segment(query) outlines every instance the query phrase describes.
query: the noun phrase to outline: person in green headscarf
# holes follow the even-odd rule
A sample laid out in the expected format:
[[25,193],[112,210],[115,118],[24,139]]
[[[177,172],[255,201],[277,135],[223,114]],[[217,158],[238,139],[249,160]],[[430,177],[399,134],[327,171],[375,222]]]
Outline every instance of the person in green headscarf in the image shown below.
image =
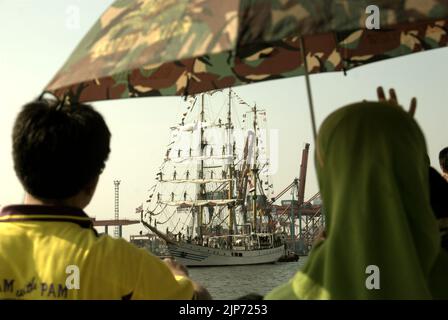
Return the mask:
[[387,102],[363,102],[342,108],[331,114],[322,124],[317,138],[316,155],[316,167],[326,220],[326,237],[313,248],[304,267],[287,283],[271,291],[264,299],[448,299],[448,254],[441,249],[437,223],[431,210],[428,180],[428,164],[425,139],[417,123],[401,108]]

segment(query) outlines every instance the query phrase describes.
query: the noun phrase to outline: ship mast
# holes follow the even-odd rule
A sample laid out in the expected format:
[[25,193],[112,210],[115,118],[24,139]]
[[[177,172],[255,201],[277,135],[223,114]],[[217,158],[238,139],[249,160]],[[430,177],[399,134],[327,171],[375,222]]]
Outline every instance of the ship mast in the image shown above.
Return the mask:
[[257,198],[258,176],[259,171],[258,164],[258,160],[259,140],[257,132],[258,130],[258,123],[257,119],[258,113],[262,113],[266,111],[265,108],[261,110],[257,108],[256,103],[253,109],[252,107],[253,117],[253,128],[255,139],[253,154],[253,164],[252,168],[253,184],[253,195],[252,199],[253,217],[253,230],[257,233]]
[[258,147],[257,126],[257,108],[256,103],[253,109],[254,114],[253,121],[253,128],[255,136],[255,140],[253,157],[253,161],[254,161],[252,170],[253,178],[253,184],[254,188],[253,195],[253,206],[252,204],[253,211],[253,228],[254,232],[257,232],[257,169],[257,163]]
[[[204,161],[202,158],[204,154],[205,143],[204,142],[204,133],[203,124],[205,120],[204,103],[204,94],[202,94],[201,99],[201,105],[200,122],[201,120],[200,129],[200,142],[201,146],[200,149],[200,154],[201,158],[199,175],[198,179],[204,179]],[[197,233],[199,238],[203,237],[202,236],[202,226],[203,210],[203,206],[199,206],[199,210],[197,220],[198,227],[198,231]],[[200,185],[198,199],[202,200],[205,195],[205,185],[206,184],[202,183]]]
[[[228,108],[227,123],[226,127],[227,129],[228,151],[232,150],[232,162],[229,166],[229,180],[228,199],[232,199],[234,191],[233,190],[233,176],[234,172],[233,161],[234,156],[231,144],[231,132],[232,128],[231,115],[231,89],[229,89],[229,97]],[[233,228],[234,222],[234,210],[235,206],[231,206],[230,210],[229,211],[229,235],[232,235],[234,232]]]

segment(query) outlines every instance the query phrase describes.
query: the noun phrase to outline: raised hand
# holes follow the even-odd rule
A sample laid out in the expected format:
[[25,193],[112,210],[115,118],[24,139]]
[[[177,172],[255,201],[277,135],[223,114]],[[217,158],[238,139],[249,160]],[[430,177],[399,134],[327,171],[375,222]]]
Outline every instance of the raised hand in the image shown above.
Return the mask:
[[[379,101],[383,102],[387,102],[395,106],[400,107],[401,107],[398,101],[398,99],[395,91],[392,87],[389,91],[390,98],[388,100],[385,94],[384,90],[382,87],[378,87],[377,90],[377,94]],[[411,117],[414,117],[417,107],[417,100],[414,96],[414,98],[412,98],[408,112]]]

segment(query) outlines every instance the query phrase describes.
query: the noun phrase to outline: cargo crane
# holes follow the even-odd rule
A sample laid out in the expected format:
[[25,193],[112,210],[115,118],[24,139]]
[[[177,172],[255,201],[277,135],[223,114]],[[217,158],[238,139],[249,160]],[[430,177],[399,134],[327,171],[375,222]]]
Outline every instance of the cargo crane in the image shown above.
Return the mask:
[[[304,201],[305,188],[309,147],[310,146],[307,142],[302,152],[302,155],[299,178],[294,180],[277,195],[270,200],[268,204],[270,211],[275,211],[277,219],[274,223],[279,223],[283,228],[288,227],[291,241],[301,241],[304,245],[307,251],[311,246],[315,238],[324,226],[324,221],[320,204],[314,205],[311,203],[321,196],[319,192],[306,201]],[[297,195],[297,200],[290,200],[282,201],[282,205],[275,205],[275,202],[285,195],[290,190]],[[296,219],[298,222],[298,231],[296,235]]]

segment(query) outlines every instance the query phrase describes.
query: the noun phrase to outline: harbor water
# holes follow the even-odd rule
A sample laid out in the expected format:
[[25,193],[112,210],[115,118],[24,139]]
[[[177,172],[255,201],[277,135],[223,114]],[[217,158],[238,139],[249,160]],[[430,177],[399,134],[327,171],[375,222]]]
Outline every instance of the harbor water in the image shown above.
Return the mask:
[[254,293],[264,295],[274,288],[286,282],[305,264],[307,257],[300,257],[299,261],[295,262],[286,262],[262,265],[242,266],[210,267],[190,268],[189,271],[191,277],[208,289],[214,299],[219,300],[236,299],[250,293]]

